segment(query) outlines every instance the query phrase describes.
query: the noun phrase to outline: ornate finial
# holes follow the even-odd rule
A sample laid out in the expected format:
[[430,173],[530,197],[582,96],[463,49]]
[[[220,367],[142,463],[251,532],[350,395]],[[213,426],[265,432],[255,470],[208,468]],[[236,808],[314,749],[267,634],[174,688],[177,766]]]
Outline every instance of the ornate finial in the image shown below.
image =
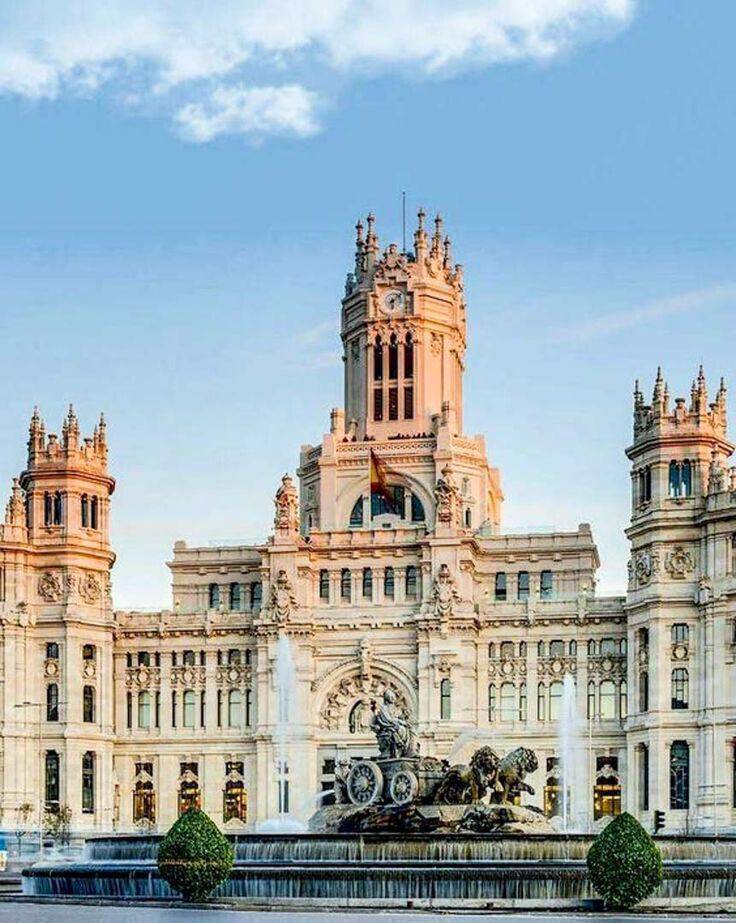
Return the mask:
[[419,262],[423,259],[426,254],[427,242],[427,235],[424,226],[424,221],[426,214],[422,207],[417,212],[418,220],[418,225],[414,235],[414,239],[415,259]]
[[446,235],[444,242],[444,267],[447,269],[451,268],[452,264],[452,257],[451,242],[450,238]]
[[653,394],[653,404],[657,404],[660,403],[663,395],[663,379],[661,366],[658,365]]
[[20,486],[19,480],[16,476],[12,481],[12,491],[6,507],[5,520],[5,524],[9,526],[27,526],[26,508],[23,496],[23,492]]
[[363,224],[359,218],[355,226],[356,234],[356,243],[361,243],[363,240]]
[[417,213],[418,221],[418,231],[424,231],[424,222],[426,215],[426,213],[422,207],[420,207]]

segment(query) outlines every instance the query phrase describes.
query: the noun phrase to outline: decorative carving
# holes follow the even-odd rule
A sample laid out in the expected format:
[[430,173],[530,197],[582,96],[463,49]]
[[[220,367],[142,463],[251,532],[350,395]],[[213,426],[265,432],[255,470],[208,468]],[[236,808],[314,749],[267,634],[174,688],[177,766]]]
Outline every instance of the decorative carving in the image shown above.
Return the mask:
[[440,566],[434,581],[429,604],[433,606],[436,614],[442,618],[446,618],[452,615],[454,604],[459,602],[461,598],[456,586],[456,582],[451,573],[448,565],[444,563]]
[[552,679],[561,679],[566,674],[576,675],[577,671],[577,659],[574,657],[547,657],[538,659],[537,664],[537,672],[539,677],[548,677]]
[[91,604],[97,602],[100,598],[102,594],[102,590],[99,578],[91,572],[87,572],[79,581],[79,593],[85,601]]
[[435,487],[436,514],[438,522],[451,526],[459,525],[460,503],[460,493],[455,483],[451,466],[447,464],[442,470]]
[[346,729],[348,716],[359,706],[353,716],[355,723],[354,729],[356,733],[369,729],[372,713],[370,708],[371,702],[382,697],[388,689],[394,694],[397,711],[408,719],[411,710],[405,695],[395,682],[373,673],[369,681],[356,674],[344,677],[328,694],[320,711],[320,726],[325,729],[334,730]]
[[19,526],[23,528],[27,526],[26,506],[25,505],[23,492],[20,486],[18,478],[13,478],[11,495],[6,506],[5,524],[9,526]]
[[665,561],[665,568],[670,575],[672,579],[685,579],[689,573],[693,571],[695,566],[693,556],[691,553],[681,546],[677,546],[673,551],[667,554]]
[[723,464],[722,460],[714,449],[712,453],[709,469],[708,480],[708,495],[719,494],[727,489],[727,472]]
[[635,584],[639,586],[645,586],[660,572],[660,558],[658,552],[645,549],[636,553],[633,558],[633,574]]
[[61,580],[58,574],[46,571],[39,579],[38,584],[38,592],[41,598],[47,602],[56,602],[60,601],[62,594],[62,589]]
[[286,474],[282,477],[282,482],[275,496],[275,511],[274,524],[276,532],[280,535],[286,537],[298,535],[299,529],[299,514],[297,492],[290,475]]
[[431,351],[434,356],[438,356],[441,351],[441,340],[438,334],[433,331],[431,335],[430,348]]
[[290,581],[285,570],[281,569],[278,573],[275,583],[271,587],[271,592],[270,607],[278,622],[282,623],[288,620],[292,611],[297,608],[297,599]]

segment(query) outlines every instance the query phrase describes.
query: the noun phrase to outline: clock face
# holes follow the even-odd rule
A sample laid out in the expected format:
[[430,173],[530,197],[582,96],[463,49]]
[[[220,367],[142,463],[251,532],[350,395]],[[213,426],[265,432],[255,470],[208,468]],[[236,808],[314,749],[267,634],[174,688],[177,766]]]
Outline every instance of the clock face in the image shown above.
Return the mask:
[[397,290],[393,290],[384,295],[383,306],[384,313],[392,315],[399,313],[404,309],[405,301],[405,297],[403,292]]

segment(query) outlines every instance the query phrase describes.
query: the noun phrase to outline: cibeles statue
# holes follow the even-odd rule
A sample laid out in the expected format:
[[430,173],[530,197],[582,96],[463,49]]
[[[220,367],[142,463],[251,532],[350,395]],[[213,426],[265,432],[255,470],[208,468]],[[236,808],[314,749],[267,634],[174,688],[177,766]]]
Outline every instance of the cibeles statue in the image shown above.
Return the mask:
[[376,702],[371,703],[374,712],[370,727],[376,736],[381,759],[392,759],[417,757],[419,753],[419,746],[415,733],[406,719],[401,713],[396,703],[396,695],[390,688],[384,692],[382,704],[376,708]]

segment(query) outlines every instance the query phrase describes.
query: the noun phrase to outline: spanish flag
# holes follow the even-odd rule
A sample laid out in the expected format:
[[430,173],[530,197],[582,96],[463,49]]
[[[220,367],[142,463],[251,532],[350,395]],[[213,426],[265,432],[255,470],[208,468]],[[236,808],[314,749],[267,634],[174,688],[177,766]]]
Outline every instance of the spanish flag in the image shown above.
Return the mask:
[[371,495],[376,494],[383,498],[387,507],[392,513],[396,513],[394,491],[389,487],[387,476],[387,470],[385,465],[372,449],[370,449],[370,483]]

